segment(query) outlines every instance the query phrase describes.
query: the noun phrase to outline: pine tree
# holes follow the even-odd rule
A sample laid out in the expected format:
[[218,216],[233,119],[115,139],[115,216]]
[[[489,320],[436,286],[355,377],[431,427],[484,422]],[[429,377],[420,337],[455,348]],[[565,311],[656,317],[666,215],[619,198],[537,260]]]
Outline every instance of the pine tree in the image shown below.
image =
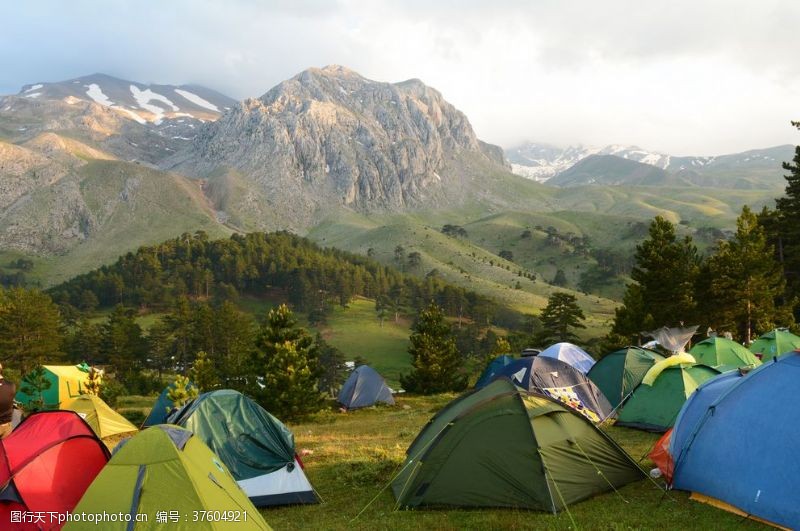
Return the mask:
[[318,347],[319,355],[320,374],[318,388],[332,396],[335,396],[345,379],[346,373],[346,369],[345,356],[340,350],[326,342],[318,332],[315,341]]
[[43,361],[56,361],[62,357],[61,347],[63,340],[59,310],[47,295],[37,290],[30,290],[22,288],[13,288],[6,290],[0,290],[0,347],[5,365],[18,368],[24,374]]
[[245,378],[248,368],[248,364],[252,356],[255,346],[255,325],[251,316],[242,312],[232,303],[226,301],[215,310],[213,327],[217,348],[212,358],[218,369],[222,382],[228,387],[243,391]]
[[201,393],[211,391],[219,387],[219,377],[217,369],[212,361],[206,352],[201,351],[196,354],[192,367],[189,372],[189,376],[192,381],[197,387]]
[[[776,200],[776,204],[778,232],[777,251],[783,267],[788,286],[788,298],[800,298],[800,223],[797,222],[800,218],[800,145],[795,148],[795,155],[792,162],[784,162],[782,167],[790,173],[784,176],[787,182],[784,196]],[[792,125],[800,129],[800,122],[792,122]]]
[[615,310],[615,317],[612,329],[607,339],[609,343],[626,345],[639,343],[640,333],[656,328],[655,321],[649,313],[642,295],[642,287],[638,284],[632,283],[627,288],[623,298],[623,304]]
[[[635,259],[636,263],[631,272],[631,278],[637,283],[629,285],[625,299],[635,304],[636,308],[621,310],[617,315],[614,326],[614,332],[624,336],[635,334],[643,330],[636,325],[643,325],[644,320],[651,320],[655,326],[673,326],[696,319],[696,304],[694,296],[695,284],[701,262],[697,249],[690,236],[679,238],[676,233],[675,225],[658,215],[649,226],[649,238],[636,246]],[[637,323],[636,315],[642,315],[642,321]],[[626,326],[620,319],[626,320],[630,323]]]
[[46,376],[45,368],[41,366],[37,366],[24,376],[21,382],[20,390],[32,398],[27,404],[25,408],[29,411],[37,411],[51,407],[57,408],[59,404],[45,404],[43,396],[44,391],[48,390],[52,384]]
[[90,367],[84,386],[85,393],[90,395],[99,396],[102,390],[103,384],[103,371],[94,367]]
[[567,279],[565,273],[562,269],[558,269],[556,272],[551,285],[563,287],[567,284]]
[[432,303],[420,313],[411,333],[409,352],[412,358],[412,373],[400,377],[402,386],[408,391],[423,394],[433,394],[443,392],[463,390],[467,384],[467,379],[463,372],[463,361],[456,347],[449,323],[445,319],[443,312],[436,304]]
[[181,375],[177,375],[175,380],[170,387],[166,397],[173,403],[174,407],[179,408],[197,397],[199,393],[197,387],[190,381],[188,377]]
[[787,327],[793,320],[790,310],[775,303],[783,298],[786,283],[781,266],[774,259],[774,250],[768,245],[764,229],[758,223],[757,216],[745,205],[737,221],[737,232],[732,240],[721,242],[716,253],[709,259],[710,293],[713,304],[708,307],[710,324],[714,329],[734,332],[743,340],[749,343],[757,332],[771,329],[778,325]]
[[582,322],[586,317],[578,304],[575,296],[567,293],[555,292],[548,299],[548,303],[539,316],[543,329],[536,337],[537,343],[542,345],[554,342],[576,341],[577,337],[571,330],[577,328],[585,328]]
[[322,397],[317,386],[320,373],[317,347],[312,338],[305,329],[298,327],[293,314],[285,304],[269,312],[257,342],[255,361],[256,375],[263,375],[263,390],[257,385],[250,388],[264,408],[283,420],[293,420],[301,418],[320,409],[322,405]]

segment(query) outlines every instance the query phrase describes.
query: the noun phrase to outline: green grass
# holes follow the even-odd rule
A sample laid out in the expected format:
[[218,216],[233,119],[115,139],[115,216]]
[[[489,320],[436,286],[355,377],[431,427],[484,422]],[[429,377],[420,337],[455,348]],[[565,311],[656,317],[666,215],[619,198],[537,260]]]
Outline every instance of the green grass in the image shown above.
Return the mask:
[[[394,250],[397,245],[403,246],[406,254],[413,251],[420,252],[422,259],[421,267],[408,273],[423,275],[435,269],[442,279],[498,301],[523,313],[536,313],[545,306],[548,296],[556,291],[564,291],[541,280],[531,281],[518,275],[518,271],[526,266],[502,260],[493,252],[467,239],[452,238],[441,233],[438,216],[435,223],[428,223],[428,212],[410,215],[359,216],[351,213],[341,218],[330,219],[313,230],[308,236],[324,246],[331,246],[363,254],[373,249],[375,259],[389,265],[394,265]],[[576,295],[588,318],[585,339],[603,335],[613,317],[614,301],[597,296],[567,290]],[[515,289],[519,281],[520,289]]]
[[382,326],[377,318],[372,300],[357,298],[346,308],[336,307],[325,325],[320,327],[323,337],[332,345],[343,351],[349,360],[358,356],[364,359],[388,381],[390,386],[399,386],[399,377],[402,372],[408,372],[410,365],[410,357],[407,351],[410,333],[409,324],[404,318],[397,323],[391,318],[385,320]]
[[[431,397],[400,396],[396,407],[378,407],[346,413],[324,411],[307,422],[289,426],[295,434],[298,451],[311,450],[304,460],[309,479],[324,500],[323,504],[266,509],[263,513],[268,523],[276,529],[389,529],[394,530],[447,529],[574,529],[569,515],[565,512],[555,515],[533,511],[505,510],[452,509],[395,511],[393,496],[388,488],[382,491],[402,462],[406,448],[431,416],[456,395],[440,395]],[[569,510],[579,529],[756,529],[764,526],[709,506],[689,500],[687,493],[675,492],[666,494],[648,479],[621,488],[618,494],[611,492],[571,506]],[[611,426],[607,431],[636,460],[646,453],[657,439],[657,435]],[[354,517],[374,498],[374,502],[353,522]],[[642,464],[646,471],[653,465],[646,459]]]

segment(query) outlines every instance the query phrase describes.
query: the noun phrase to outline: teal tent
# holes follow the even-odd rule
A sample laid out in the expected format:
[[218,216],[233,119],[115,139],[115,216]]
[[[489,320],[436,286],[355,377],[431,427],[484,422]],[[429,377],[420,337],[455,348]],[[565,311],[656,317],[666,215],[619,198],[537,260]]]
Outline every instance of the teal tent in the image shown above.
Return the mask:
[[[175,384],[171,383],[161,392],[153,407],[142,425],[143,428],[159,424],[165,423],[168,416],[175,408],[175,404],[170,400],[168,395],[171,390],[175,388]],[[187,390],[194,386],[194,383],[188,382],[186,386]]]
[[595,363],[586,376],[598,387],[615,409],[630,396],[634,389],[638,386],[649,369],[656,363],[663,360],[663,356],[651,350],[633,346],[630,346],[608,354]]
[[317,498],[295,454],[294,436],[288,428],[251,399],[234,390],[218,390],[202,394],[168,417],[167,423],[178,425],[191,431],[219,456],[234,477],[256,506],[278,505],[301,503],[317,503]]

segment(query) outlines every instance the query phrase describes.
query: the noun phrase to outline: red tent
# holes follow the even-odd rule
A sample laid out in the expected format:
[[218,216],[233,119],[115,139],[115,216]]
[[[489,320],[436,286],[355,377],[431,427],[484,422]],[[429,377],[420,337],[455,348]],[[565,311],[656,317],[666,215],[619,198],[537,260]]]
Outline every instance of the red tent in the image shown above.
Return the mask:
[[672,433],[672,428],[670,428],[657,442],[649,454],[649,457],[660,470],[668,485],[672,484],[673,471],[674,467],[673,458],[669,451],[669,449]]
[[92,430],[77,413],[70,411],[47,411],[30,415],[6,438],[0,442],[0,529],[29,530],[54,530],[62,528],[67,513],[72,511],[90,484],[109,459],[109,452]]

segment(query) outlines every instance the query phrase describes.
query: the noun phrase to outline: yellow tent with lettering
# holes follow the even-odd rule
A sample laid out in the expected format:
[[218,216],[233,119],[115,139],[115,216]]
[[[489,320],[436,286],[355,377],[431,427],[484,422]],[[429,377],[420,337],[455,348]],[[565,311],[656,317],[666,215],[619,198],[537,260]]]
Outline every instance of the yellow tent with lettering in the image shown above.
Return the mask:
[[[89,367],[85,364],[64,366],[58,365],[43,365],[45,378],[50,382],[50,387],[41,394],[46,408],[58,408],[67,401],[83,394],[88,376]],[[18,391],[15,398],[19,402],[24,405],[39,398]]]
[[61,409],[70,410],[74,411],[83,418],[100,439],[114,435],[138,431],[137,427],[130,422],[124,417],[109,406],[100,398],[94,395],[85,394],[63,403]]

